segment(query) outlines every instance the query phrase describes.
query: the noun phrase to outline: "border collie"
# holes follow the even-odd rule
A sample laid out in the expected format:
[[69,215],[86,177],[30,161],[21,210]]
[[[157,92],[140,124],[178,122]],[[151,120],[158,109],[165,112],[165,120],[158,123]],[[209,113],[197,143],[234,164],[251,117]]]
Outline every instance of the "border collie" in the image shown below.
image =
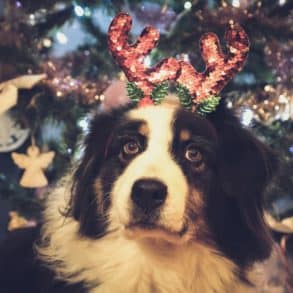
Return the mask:
[[150,106],[139,108],[127,106],[108,112],[98,114],[93,120],[85,142],[84,154],[76,168],[68,175],[50,193],[43,220],[39,228],[30,228],[12,232],[0,246],[0,293],[62,292],[119,293],[224,293],[255,292],[255,282],[254,265],[269,257],[271,249],[271,239],[263,219],[263,198],[265,190],[273,177],[277,162],[275,155],[243,127],[222,102],[216,111],[204,117],[173,105]]

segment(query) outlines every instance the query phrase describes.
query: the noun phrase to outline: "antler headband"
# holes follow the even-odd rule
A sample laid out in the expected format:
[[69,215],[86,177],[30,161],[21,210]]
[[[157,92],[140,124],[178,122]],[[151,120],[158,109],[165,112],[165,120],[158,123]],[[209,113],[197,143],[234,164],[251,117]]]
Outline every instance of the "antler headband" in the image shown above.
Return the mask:
[[108,38],[109,48],[114,58],[124,72],[129,81],[127,88],[129,97],[140,105],[155,104],[159,104],[167,93],[168,86],[167,81],[173,81],[177,82],[177,93],[182,105],[203,114],[214,111],[220,99],[219,94],[224,87],[244,65],[249,48],[249,40],[244,30],[237,24],[231,24],[225,36],[228,46],[228,55],[223,54],[218,37],[212,33],[206,33],[201,39],[200,44],[202,56],[206,64],[204,72],[200,73],[195,70],[192,65],[184,61],[179,61],[174,58],[168,58],[164,59],[153,67],[149,68],[144,64],[144,59],[156,45],[159,39],[159,33],[154,27],[146,27],[141,34],[137,41],[133,45],[128,44],[128,34],[131,28],[131,17],[127,14],[123,13],[119,13],[113,20],[109,28]]

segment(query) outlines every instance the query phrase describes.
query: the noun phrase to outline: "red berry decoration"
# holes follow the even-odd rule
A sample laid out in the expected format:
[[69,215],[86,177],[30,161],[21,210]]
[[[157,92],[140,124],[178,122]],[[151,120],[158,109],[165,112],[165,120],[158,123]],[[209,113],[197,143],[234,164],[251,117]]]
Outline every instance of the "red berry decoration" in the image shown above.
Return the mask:
[[152,99],[148,97],[143,97],[145,98],[142,98],[138,104],[141,108],[142,107],[154,105],[154,103]]

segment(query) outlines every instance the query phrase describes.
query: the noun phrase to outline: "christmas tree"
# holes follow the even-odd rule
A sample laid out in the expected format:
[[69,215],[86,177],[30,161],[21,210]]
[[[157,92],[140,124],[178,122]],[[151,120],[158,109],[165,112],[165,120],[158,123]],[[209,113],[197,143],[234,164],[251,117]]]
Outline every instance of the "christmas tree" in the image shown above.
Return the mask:
[[[230,0],[232,1],[203,0],[191,1],[124,1],[54,0],[46,1],[15,0],[0,2],[0,202],[2,207],[7,206],[3,212],[16,211],[28,219],[38,220],[41,205],[46,196],[47,187],[32,188],[32,184],[19,185],[24,172],[13,158],[12,153],[22,154],[23,161],[30,146],[38,146],[42,155],[54,151],[55,155],[52,163],[46,171],[46,178],[51,186],[70,168],[72,160],[81,156],[78,141],[87,128],[88,114],[102,103],[104,97],[103,93],[112,80],[123,79],[120,71],[108,52],[107,37],[107,30],[111,20],[117,12],[124,11],[130,14],[134,22],[132,32],[133,41],[146,25],[153,25],[161,31],[160,43],[144,61],[153,64],[165,57],[171,56],[191,62],[199,71],[204,69],[204,63],[200,54],[199,39],[206,32],[213,32],[219,35],[224,49],[223,35],[227,24],[234,22],[240,23],[249,35],[251,46],[248,60],[243,70],[225,89],[223,93],[229,107],[233,108],[239,116],[243,124],[274,149],[278,154],[284,166],[279,180],[270,191],[266,199],[267,207],[274,213],[278,207],[275,203],[281,200],[292,199],[293,181],[293,123],[292,70],[289,65],[292,52],[290,5],[289,0],[267,1]],[[15,80],[16,77],[46,73],[31,86],[27,84],[33,80]],[[181,99],[188,104],[184,89],[180,88]],[[286,212],[292,212],[286,203]]]

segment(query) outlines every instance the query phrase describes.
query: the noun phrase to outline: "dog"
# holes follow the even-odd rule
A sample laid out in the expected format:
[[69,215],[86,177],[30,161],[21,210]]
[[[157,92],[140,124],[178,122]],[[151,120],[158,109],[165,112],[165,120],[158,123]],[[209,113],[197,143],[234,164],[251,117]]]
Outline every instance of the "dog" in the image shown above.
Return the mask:
[[169,104],[136,108],[130,104],[111,111],[99,113],[93,118],[84,145],[83,155],[76,167],[66,175],[50,193],[40,227],[13,231],[0,246],[0,292],[13,293],[55,292],[134,293],[166,292],[170,293],[255,292],[255,264],[263,261],[270,256],[272,241],[263,219],[263,200],[265,191],[275,175],[278,162],[275,154],[241,125],[239,121],[222,100],[216,111],[205,116],[188,111],[181,107]]

